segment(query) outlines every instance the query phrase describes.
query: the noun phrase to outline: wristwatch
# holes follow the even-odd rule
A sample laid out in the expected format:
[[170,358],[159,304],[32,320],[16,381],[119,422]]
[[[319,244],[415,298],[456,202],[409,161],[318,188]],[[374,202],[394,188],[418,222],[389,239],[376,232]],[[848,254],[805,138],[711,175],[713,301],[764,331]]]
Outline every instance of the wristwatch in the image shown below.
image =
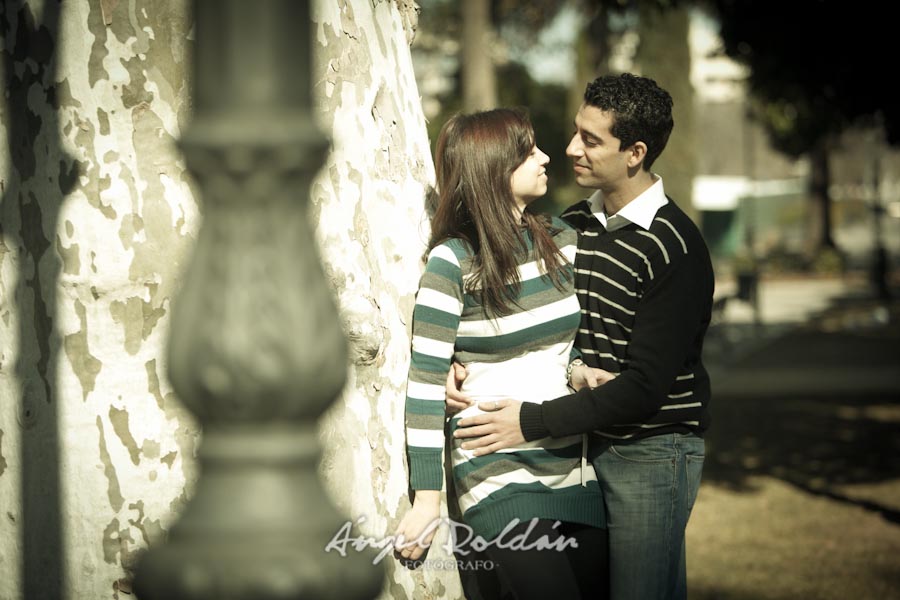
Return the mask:
[[571,384],[571,380],[572,372],[575,367],[584,365],[585,363],[580,358],[576,358],[571,362],[568,365],[566,369],[566,382]]

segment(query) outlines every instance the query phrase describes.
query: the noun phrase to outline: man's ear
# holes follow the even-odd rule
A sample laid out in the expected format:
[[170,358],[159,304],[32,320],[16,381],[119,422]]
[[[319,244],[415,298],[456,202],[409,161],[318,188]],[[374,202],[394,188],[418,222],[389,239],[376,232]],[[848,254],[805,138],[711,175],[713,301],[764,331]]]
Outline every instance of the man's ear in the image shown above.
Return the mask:
[[629,148],[628,165],[631,168],[636,168],[640,166],[646,157],[647,153],[647,147],[645,143],[641,141],[637,141]]

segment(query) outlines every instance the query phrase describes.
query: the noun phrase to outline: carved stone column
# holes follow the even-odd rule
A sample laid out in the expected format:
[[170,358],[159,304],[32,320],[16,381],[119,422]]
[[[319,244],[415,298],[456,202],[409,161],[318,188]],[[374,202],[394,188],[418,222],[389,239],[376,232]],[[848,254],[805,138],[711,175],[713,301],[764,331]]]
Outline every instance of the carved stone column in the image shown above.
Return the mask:
[[324,161],[328,143],[311,120],[310,69],[311,37],[310,5],[306,0],[194,0],[195,34],[194,118],[181,143],[188,166],[198,182],[205,213],[194,256],[173,309],[168,371],[175,391],[204,426],[200,455],[201,474],[193,498],[171,530],[166,545],[150,549],[138,569],[134,587],[141,600],[319,598],[369,598],[379,593],[383,574],[367,553],[325,553],[324,548],[346,521],[335,510],[318,479],[317,419],[339,394],[345,382],[347,351],[336,308],[324,278],[307,212],[310,179]]

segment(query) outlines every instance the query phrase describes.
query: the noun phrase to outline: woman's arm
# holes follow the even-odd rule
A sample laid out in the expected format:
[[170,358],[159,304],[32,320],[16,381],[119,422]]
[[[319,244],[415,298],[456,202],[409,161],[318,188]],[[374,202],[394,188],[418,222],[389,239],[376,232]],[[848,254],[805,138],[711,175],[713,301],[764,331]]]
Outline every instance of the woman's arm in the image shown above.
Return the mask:
[[405,411],[405,418],[410,471],[410,482],[413,490],[442,490],[445,410],[445,379],[450,366],[463,306],[462,275],[459,260],[449,244],[445,243],[434,248],[429,255],[416,297],[413,319],[412,345]]

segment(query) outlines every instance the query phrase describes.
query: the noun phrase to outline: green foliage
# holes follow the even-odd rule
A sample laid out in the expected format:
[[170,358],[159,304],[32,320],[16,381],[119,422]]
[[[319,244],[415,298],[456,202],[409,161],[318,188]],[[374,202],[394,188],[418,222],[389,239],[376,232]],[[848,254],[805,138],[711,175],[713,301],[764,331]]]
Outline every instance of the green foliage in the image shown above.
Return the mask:
[[807,271],[808,267],[808,261],[798,252],[792,251],[780,246],[770,250],[760,261],[766,272],[776,274],[801,273]]
[[[548,195],[536,203],[535,210],[556,214],[587,195],[585,190],[574,184],[570,162],[564,154],[570,138],[574,113],[571,98],[572,91],[560,85],[537,83],[529,74],[525,66],[514,61],[497,67],[498,101],[499,106],[521,106],[527,108],[535,128],[537,143],[552,159],[548,169],[550,183]],[[503,35],[519,44],[534,42],[543,28],[572,0],[491,0],[491,12],[494,23]],[[639,5],[649,16],[656,16],[672,8],[691,4],[690,0],[648,0],[638,3],[633,0],[577,0],[576,5],[588,13],[604,10],[607,18],[615,17],[617,23],[631,26]],[[456,0],[420,0],[421,11],[419,23],[421,30],[453,34],[460,26],[462,4]],[[462,108],[458,74],[452,90],[439,99],[442,111],[428,122],[427,127],[432,147],[444,122]],[[672,164],[672,171],[691,172],[693,166],[679,163],[673,153],[668,159]],[[673,174],[669,180],[674,190],[677,176]],[[687,122],[687,117],[682,115],[678,122]],[[682,197],[689,198],[689,192],[683,192]],[[582,89],[576,93],[580,100]]]
[[880,118],[883,122],[891,144],[900,144],[900,93],[890,83],[885,61],[894,56],[895,20],[890,17],[890,3],[866,3],[865,8],[833,0],[794,0],[789,2],[770,0],[712,0],[721,22],[721,34],[727,55],[750,67],[749,86],[757,101],[755,114],[766,126],[776,147],[793,156],[806,153],[823,138],[839,132],[862,118]]
[[433,32],[444,31],[452,31],[459,28],[460,15],[459,4],[458,0],[419,0],[418,3],[420,8],[418,21],[418,25],[420,29]]
[[[535,81],[524,66],[518,63],[511,62],[498,68],[497,79],[499,83],[499,106],[518,106],[527,109],[534,127],[537,145],[552,158],[547,170],[550,182],[548,195],[535,208],[540,211],[558,215],[563,209],[585,195],[582,189],[578,196],[573,198],[573,191],[565,186],[572,181],[571,163],[565,158],[565,149],[569,141],[573,116],[566,111],[568,90],[563,86],[553,84],[545,85]],[[432,149],[442,126],[451,116],[461,110],[461,99],[458,93],[452,91],[445,97],[441,98],[442,110],[427,126]]]
[[545,211],[557,214],[569,204],[561,205],[559,211],[553,208],[563,203],[557,200],[557,192],[559,187],[572,180],[571,162],[564,156],[572,126],[573,115],[566,112],[568,90],[564,86],[541,84],[532,79],[525,67],[517,63],[509,63],[498,70],[497,79],[501,84],[499,90],[499,102],[501,106],[521,106],[527,109],[534,127],[537,144],[552,159],[547,169],[550,182],[547,200],[537,207],[546,206]]
[[530,0],[526,2],[519,0],[492,0],[492,11],[495,22],[504,22],[536,34],[552,20],[568,2],[568,0]]
[[732,269],[735,274],[753,274],[758,272],[760,267],[759,262],[749,250],[742,250],[735,255],[731,262]]
[[836,248],[821,248],[813,258],[810,265],[810,270],[814,273],[822,275],[837,275],[843,272],[844,268],[844,257]]

